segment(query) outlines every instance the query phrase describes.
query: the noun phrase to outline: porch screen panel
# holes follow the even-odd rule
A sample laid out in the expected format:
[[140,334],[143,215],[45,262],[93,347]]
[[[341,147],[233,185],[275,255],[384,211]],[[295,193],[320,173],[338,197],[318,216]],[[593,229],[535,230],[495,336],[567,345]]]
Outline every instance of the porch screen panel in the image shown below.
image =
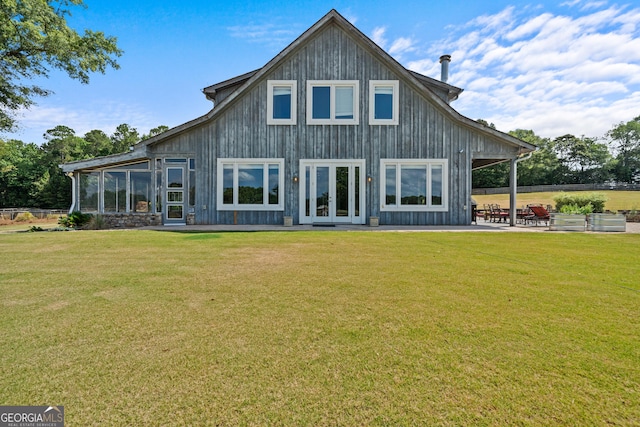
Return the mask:
[[149,212],[153,195],[153,186],[151,176],[151,172],[130,172],[130,206],[132,212]]
[[104,212],[126,212],[127,195],[126,172],[104,172]]
[[82,173],[80,176],[80,207],[82,212],[98,212],[99,183],[100,173],[96,172],[92,172],[90,173]]

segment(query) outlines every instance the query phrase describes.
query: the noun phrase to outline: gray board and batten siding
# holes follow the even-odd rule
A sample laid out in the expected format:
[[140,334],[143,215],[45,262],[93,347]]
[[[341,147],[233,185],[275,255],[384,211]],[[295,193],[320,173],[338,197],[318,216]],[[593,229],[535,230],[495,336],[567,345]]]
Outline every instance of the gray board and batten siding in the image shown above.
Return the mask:
[[[195,224],[283,224],[284,216],[292,216],[294,223],[299,223],[300,182],[294,182],[293,177],[301,175],[300,160],[324,159],[329,160],[365,160],[364,176],[371,176],[372,182],[365,182],[365,202],[361,215],[379,217],[380,224],[416,225],[457,225],[470,223],[471,175],[474,167],[517,158],[520,154],[532,151],[535,147],[461,116],[448,105],[462,90],[407,70],[333,10],[262,68],[206,88],[203,93],[214,102],[214,109],[206,115],[152,138],[134,150],[149,159],[176,157],[194,158],[196,166],[196,185]],[[380,212],[380,159],[448,159],[448,209],[443,212]],[[225,158],[284,159],[284,211],[230,211],[217,209],[217,160]],[[357,80],[359,84],[358,125],[306,125],[307,80]],[[399,80],[399,125],[369,125],[369,84],[371,80]],[[267,125],[267,84],[269,80],[297,80],[296,125]],[[63,165],[63,169],[71,171],[72,165]]]

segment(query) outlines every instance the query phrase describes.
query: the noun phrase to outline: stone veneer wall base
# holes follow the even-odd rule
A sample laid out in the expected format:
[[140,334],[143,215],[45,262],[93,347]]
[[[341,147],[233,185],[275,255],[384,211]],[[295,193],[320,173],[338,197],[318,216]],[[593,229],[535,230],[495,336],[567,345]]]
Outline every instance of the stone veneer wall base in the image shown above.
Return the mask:
[[161,214],[137,213],[120,213],[118,214],[101,214],[105,225],[109,228],[134,228],[138,227],[162,225]]

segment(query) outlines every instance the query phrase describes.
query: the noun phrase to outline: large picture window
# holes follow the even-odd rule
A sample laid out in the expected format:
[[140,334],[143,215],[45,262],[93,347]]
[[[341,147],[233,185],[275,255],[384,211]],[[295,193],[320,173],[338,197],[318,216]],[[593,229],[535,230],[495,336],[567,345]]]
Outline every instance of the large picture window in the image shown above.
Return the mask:
[[272,125],[295,125],[297,114],[297,81],[293,80],[271,80],[267,82],[267,124]]
[[307,81],[307,124],[359,124],[359,81]]
[[369,84],[369,123],[373,125],[397,125],[399,118],[399,82],[391,80],[390,81],[372,80]]
[[282,190],[284,185],[283,159],[218,159],[217,202],[219,210],[284,210]]
[[398,159],[381,159],[381,211],[444,211],[448,210],[447,190],[448,186],[447,175],[448,161],[444,159],[422,160]]

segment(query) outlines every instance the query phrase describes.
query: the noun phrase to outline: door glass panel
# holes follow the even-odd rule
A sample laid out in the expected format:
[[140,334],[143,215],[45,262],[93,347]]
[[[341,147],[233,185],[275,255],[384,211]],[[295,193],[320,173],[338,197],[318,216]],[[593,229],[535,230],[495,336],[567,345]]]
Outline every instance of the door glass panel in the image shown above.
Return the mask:
[[360,167],[355,165],[354,170],[354,216],[359,217],[360,215]]
[[170,219],[182,219],[183,217],[183,206],[181,205],[173,205],[166,207],[168,208],[167,217]]
[[349,167],[336,167],[335,170],[336,179],[335,198],[335,212],[336,216],[341,217],[349,216]]
[[329,216],[329,167],[316,167],[316,216],[321,217],[325,217]]
[[305,216],[308,217],[311,215],[310,200],[310,166],[306,166],[305,169]]
[[183,200],[183,192],[181,191],[171,191],[169,192],[168,193],[167,202],[182,202]]
[[183,182],[183,168],[167,168],[167,188],[183,188],[184,183]]

